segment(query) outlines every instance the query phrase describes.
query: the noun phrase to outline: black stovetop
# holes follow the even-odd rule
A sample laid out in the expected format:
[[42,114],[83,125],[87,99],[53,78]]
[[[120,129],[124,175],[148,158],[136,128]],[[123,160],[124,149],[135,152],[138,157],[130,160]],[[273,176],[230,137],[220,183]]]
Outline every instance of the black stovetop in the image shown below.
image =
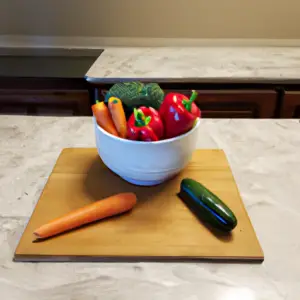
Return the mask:
[[84,78],[84,77],[88,70],[94,62],[101,54],[104,51],[100,49],[40,49],[37,50],[19,49],[17,50],[7,50],[4,52],[0,53],[0,77],[11,77],[26,78],[30,77],[35,78]]

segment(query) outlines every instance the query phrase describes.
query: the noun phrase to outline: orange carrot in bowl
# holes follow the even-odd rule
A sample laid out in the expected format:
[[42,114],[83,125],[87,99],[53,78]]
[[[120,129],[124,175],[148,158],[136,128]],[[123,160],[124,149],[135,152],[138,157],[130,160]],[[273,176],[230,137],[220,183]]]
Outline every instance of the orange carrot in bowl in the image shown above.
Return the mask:
[[115,97],[110,97],[108,101],[108,107],[112,117],[115,126],[117,130],[120,137],[125,138],[126,138],[127,132],[127,123],[125,114],[124,109],[122,103],[120,99]]
[[119,136],[112,119],[109,111],[107,107],[104,102],[100,102],[96,101],[96,104],[93,105],[92,108],[93,113],[98,125],[106,131],[113,135],[118,136]]
[[121,193],[115,195],[96,202],[75,210],[63,216],[59,217],[40,227],[34,231],[34,235],[39,239],[47,238],[78,227],[88,223],[123,213],[133,208],[137,202],[136,194],[132,193]]

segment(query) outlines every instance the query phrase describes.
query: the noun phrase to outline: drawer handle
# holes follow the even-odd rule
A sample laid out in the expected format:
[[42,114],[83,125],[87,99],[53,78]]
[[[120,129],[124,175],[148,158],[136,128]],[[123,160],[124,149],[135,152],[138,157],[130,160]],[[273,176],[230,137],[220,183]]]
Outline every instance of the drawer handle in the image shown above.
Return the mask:
[[67,93],[66,92],[56,91],[52,93],[54,94],[52,95],[57,95],[58,96],[63,95],[67,95]]

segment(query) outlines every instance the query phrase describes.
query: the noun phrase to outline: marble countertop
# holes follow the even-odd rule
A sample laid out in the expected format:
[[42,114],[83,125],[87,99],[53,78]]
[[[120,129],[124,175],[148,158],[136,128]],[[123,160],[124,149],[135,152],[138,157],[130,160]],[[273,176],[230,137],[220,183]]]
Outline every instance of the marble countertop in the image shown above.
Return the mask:
[[202,299],[229,300],[298,300],[300,293],[300,262],[299,258],[300,244],[298,229],[300,225],[300,124],[298,120],[203,120],[200,130],[199,148],[222,148],[226,152],[242,197],[265,254],[265,261],[261,264],[233,264],[200,262],[183,263],[16,263],[12,261],[14,250],[59,154],[64,147],[95,147],[92,121],[90,117],[45,117],[1,116],[0,121],[0,261],[0,289],[3,299],[41,300],[118,299],[130,300],[137,299],[191,300]]
[[86,78],[89,82],[98,83],[112,83],[120,81],[140,80],[162,82],[166,81],[171,82],[254,82],[264,83],[266,82],[279,83],[300,83],[300,47],[211,47],[169,48],[155,47],[153,48],[107,48],[91,67],[86,74]]

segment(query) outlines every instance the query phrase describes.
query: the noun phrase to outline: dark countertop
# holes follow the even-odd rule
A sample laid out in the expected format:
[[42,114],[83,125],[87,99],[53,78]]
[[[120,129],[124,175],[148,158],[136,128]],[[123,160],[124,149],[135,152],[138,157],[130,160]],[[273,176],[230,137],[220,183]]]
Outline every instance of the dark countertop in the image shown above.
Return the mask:
[[2,49],[0,53],[0,77],[29,78],[84,78],[87,71],[95,61],[101,54],[104,51],[100,49],[22,49],[6,49],[6,52]]

